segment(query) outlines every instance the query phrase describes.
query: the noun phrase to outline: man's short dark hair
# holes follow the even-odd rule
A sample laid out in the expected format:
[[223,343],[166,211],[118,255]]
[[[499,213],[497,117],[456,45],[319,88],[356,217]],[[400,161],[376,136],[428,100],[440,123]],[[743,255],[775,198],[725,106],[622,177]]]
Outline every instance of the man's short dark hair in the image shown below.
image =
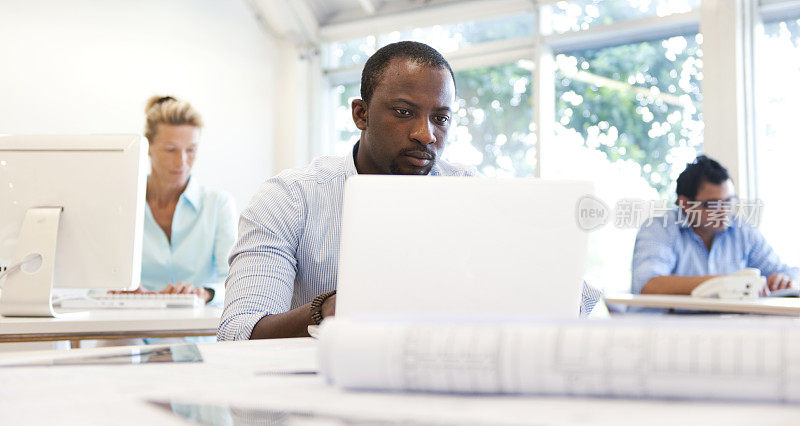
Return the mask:
[[374,91],[383,76],[385,70],[392,59],[399,58],[411,60],[421,65],[434,68],[447,69],[453,79],[453,83],[455,88],[455,80],[453,72],[449,64],[439,52],[433,48],[423,43],[411,41],[401,41],[384,46],[375,52],[367,61],[362,72],[361,83],[361,97],[366,103],[370,102]]
[[700,155],[691,163],[687,164],[686,168],[679,176],[677,180],[677,189],[676,191],[678,196],[684,195],[690,200],[694,200],[701,184],[705,182],[717,185],[724,183],[730,177],[727,170],[718,162],[704,155]]

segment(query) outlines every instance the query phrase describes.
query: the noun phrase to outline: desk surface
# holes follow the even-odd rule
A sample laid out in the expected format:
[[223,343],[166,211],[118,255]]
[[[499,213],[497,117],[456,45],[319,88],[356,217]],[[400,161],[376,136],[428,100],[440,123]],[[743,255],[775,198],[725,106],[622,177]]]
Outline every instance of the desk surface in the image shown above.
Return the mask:
[[[272,424],[263,419],[259,422],[245,409],[273,410],[279,420],[295,414],[310,424],[345,424],[360,420],[423,424],[578,425],[661,424],[795,424],[800,414],[800,407],[774,404],[716,403],[590,398],[507,396],[462,396],[427,394],[376,393],[344,391],[327,385],[320,376],[308,372],[317,370],[316,341],[309,339],[284,339],[267,341],[234,342],[199,344],[204,363],[130,365],[120,366],[0,367],[0,381],[3,385],[0,401],[4,424],[48,424],[57,418],[59,424],[143,424],[184,425],[189,424],[167,411],[146,402],[152,400],[171,402],[175,409],[187,409],[182,403],[230,404],[239,408],[222,414],[202,408],[193,413],[214,415],[228,424]],[[23,360],[50,359],[57,351],[37,352],[0,354],[0,364]],[[60,356],[104,353],[118,348],[95,348],[62,352]]]
[[673,309],[720,312],[780,315],[796,316],[800,315],[800,298],[765,297],[761,298],[740,300],[736,299],[724,299],[702,298],[685,295],[651,295],[611,294],[604,297],[608,305],[619,304],[623,305],[667,309]]
[[58,318],[19,318],[0,317],[0,342],[42,341],[114,338],[153,337],[179,337],[215,334],[222,310],[218,307],[205,307],[201,309],[179,308],[153,309],[114,309],[92,310],[85,316]]

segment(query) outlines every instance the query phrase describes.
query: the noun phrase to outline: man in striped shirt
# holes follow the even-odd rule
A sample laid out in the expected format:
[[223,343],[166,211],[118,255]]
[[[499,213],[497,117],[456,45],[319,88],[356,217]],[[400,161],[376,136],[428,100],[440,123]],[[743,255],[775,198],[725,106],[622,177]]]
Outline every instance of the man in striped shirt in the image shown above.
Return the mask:
[[[344,157],[320,157],[306,167],[284,171],[264,183],[241,215],[239,227],[239,239],[230,256],[230,270],[226,283],[226,302],[218,333],[218,340],[307,336],[307,326],[311,324],[311,302],[315,297],[335,289],[336,283],[342,201],[345,179],[356,174],[383,174],[473,176],[476,170],[446,163],[440,159],[450,127],[455,99],[455,80],[449,64],[436,50],[422,43],[398,42],[380,49],[368,60],[362,73],[361,98],[352,102],[353,121],[361,131],[360,141],[354,145],[352,154]],[[336,295],[331,295],[322,302],[320,312],[323,317],[334,314]]]
[[[318,158],[306,167],[284,171],[264,183],[240,216],[239,239],[230,256],[230,269],[226,284],[225,308],[218,330],[218,340],[235,340],[308,336],[307,326],[335,312],[336,296],[329,293],[336,288],[342,204],[345,179],[356,174],[379,174],[475,176],[475,169],[446,163],[440,159],[453,115],[452,107],[455,101],[455,79],[449,64],[436,50],[422,43],[400,42],[382,47],[366,62],[361,81],[361,98],[351,104],[353,120],[362,133],[350,156]],[[587,302],[593,305],[596,297]]]

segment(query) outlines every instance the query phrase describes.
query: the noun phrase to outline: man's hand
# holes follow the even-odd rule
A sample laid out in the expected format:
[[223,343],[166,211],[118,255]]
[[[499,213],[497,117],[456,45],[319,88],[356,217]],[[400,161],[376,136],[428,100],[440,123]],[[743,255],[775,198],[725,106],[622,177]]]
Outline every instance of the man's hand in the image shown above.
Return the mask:
[[199,287],[195,288],[191,283],[180,282],[174,285],[169,284],[162,290],[158,293],[165,294],[195,294],[203,299],[207,304],[210,300],[211,296],[210,292],[203,287]]
[[335,315],[335,311],[336,295],[335,294],[325,299],[320,309],[323,319]]
[[779,290],[798,286],[793,280],[791,276],[785,274],[779,273],[772,273],[767,279],[767,288],[771,291]]

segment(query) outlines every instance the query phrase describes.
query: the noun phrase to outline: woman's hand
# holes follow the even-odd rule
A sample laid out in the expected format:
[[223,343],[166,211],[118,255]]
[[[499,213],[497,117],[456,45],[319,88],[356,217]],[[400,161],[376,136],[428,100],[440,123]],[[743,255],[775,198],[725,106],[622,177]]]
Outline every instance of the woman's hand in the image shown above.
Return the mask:
[[162,290],[158,293],[165,294],[194,294],[200,297],[207,303],[211,300],[211,294],[205,287],[199,287],[195,288],[191,283],[180,282],[176,284],[169,284]]
[[133,290],[111,290],[107,292],[110,294],[154,294],[155,292],[146,289],[140,285],[137,289]]

